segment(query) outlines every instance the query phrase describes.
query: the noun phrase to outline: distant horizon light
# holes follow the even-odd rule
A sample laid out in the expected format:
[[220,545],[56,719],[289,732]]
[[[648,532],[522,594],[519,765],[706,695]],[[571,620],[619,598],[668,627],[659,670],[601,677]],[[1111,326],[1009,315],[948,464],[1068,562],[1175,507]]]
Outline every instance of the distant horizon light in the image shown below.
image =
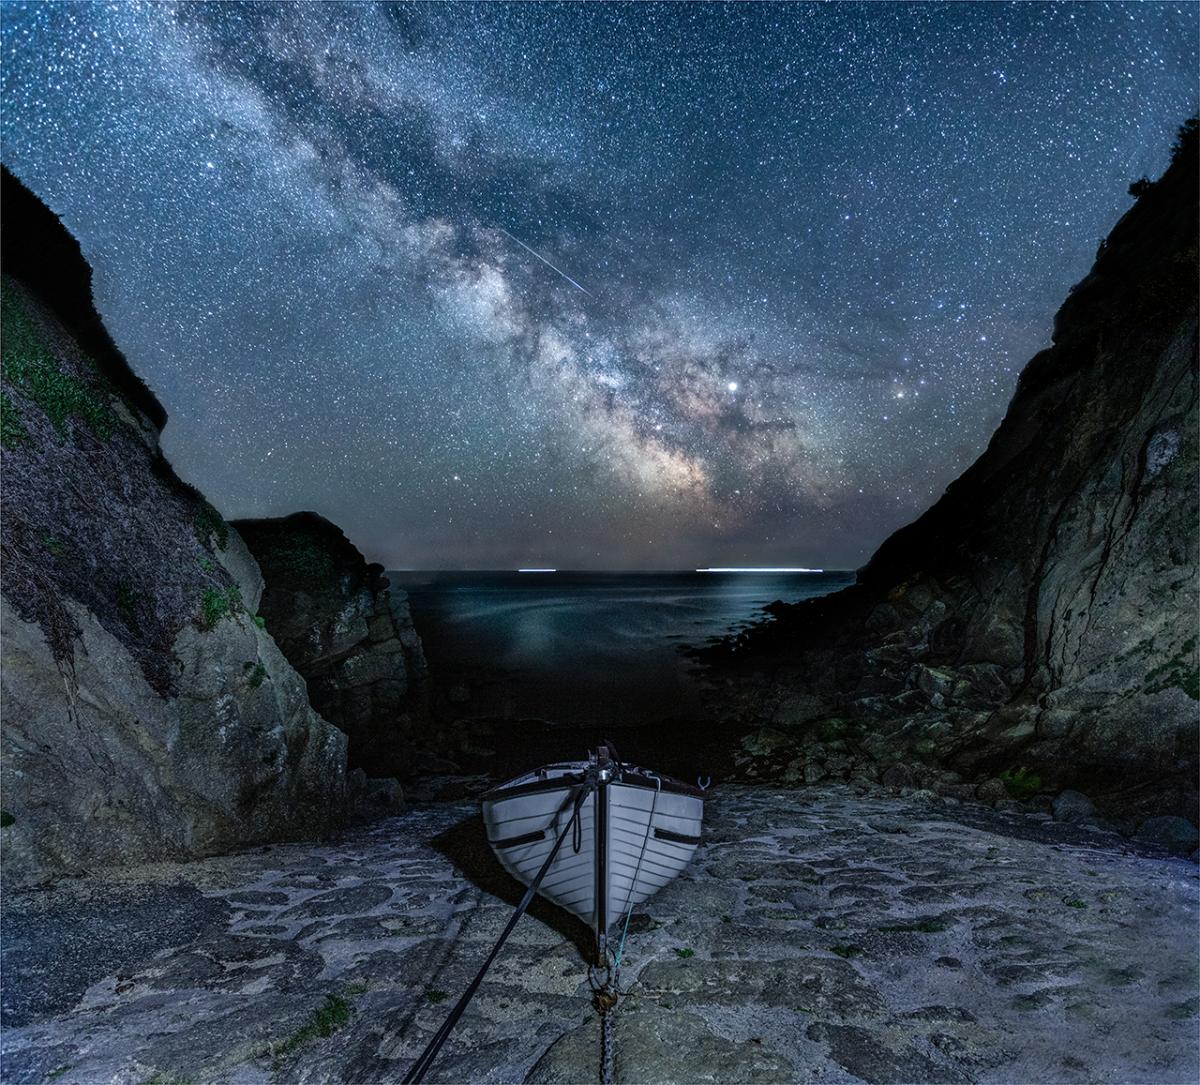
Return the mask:
[[557,569],[553,568],[520,568],[516,571],[520,573],[552,573],[557,572]]
[[825,569],[819,568],[789,567],[712,567],[708,568],[699,568],[694,571],[700,573],[823,573]]

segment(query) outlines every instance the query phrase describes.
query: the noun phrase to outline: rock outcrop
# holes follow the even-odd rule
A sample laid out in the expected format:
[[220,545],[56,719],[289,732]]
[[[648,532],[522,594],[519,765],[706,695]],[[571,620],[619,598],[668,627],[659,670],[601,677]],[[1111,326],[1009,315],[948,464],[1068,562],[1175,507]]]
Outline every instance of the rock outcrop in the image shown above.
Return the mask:
[[312,711],[302,680],[254,615],[263,589],[259,568],[241,541],[203,497],[177,477],[158,447],[166,414],[115,347],[91,303],[91,272],[76,243],[54,215],[8,172],[4,172],[2,445],[3,657],[2,839],[5,886],[135,861],[211,853],[252,842],[324,834],[344,821],[346,737]]
[[848,590],[817,601],[770,607],[775,619],[714,652],[714,661],[744,680],[732,683],[734,710],[746,723],[769,726],[752,740],[797,779],[853,774],[856,761],[934,763],[972,780],[996,776],[1012,796],[1071,787],[1101,799],[1102,809],[1137,819],[1154,813],[1195,817],[1200,676],[1197,665],[1197,158],[1195,122],[1182,128],[1172,163],[1160,181],[1136,185],[1140,197],[1102,245],[1091,273],[1074,288],[1056,316],[1052,345],[1027,364],[1006,417],[982,456],[922,518],[888,538]]
[[283,518],[236,521],[235,526],[263,570],[266,588],[260,608],[268,629],[292,665],[305,677],[312,706],[349,736],[349,766],[376,776],[410,774],[413,745],[428,718],[428,675],[421,642],[414,628],[406,593],[390,587],[381,565],[369,563],[338,527],[313,512],[302,512]]

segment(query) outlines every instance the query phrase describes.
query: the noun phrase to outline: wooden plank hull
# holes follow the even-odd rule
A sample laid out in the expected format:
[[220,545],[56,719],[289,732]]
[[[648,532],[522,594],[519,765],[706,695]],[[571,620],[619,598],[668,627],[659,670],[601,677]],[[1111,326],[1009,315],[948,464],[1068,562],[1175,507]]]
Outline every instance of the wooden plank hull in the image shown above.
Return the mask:
[[[567,836],[538,891],[597,929],[616,923],[629,907],[642,902],[678,875],[686,866],[699,843],[704,799],[696,790],[635,768],[603,784],[604,796],[595,790],[583,801],[578,829]],[[551,766],[515,779],[490,792],[482,802],[484,820],[493,850],[506,870],[525,885],[531,884],[571,816],[571,795],[588,763],[582,762]]]

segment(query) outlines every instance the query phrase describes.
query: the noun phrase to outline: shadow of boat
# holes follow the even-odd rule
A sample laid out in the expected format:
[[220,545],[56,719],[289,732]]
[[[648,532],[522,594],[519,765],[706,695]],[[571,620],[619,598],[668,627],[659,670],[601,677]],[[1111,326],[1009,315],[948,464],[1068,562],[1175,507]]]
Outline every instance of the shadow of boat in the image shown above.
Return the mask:
[[[483,891],[507,903],[515,909],[527,888],[507,873],[496,858],[488,842],[482,817],[477,811],[430,840],[431,846],[449,859],[468,880]],[[527,911],[527,915],[553,929],[576,947],[583,962],[590,965],[594,956],[595,936],[591,929],[579,919],[541,896],[535,896]]]

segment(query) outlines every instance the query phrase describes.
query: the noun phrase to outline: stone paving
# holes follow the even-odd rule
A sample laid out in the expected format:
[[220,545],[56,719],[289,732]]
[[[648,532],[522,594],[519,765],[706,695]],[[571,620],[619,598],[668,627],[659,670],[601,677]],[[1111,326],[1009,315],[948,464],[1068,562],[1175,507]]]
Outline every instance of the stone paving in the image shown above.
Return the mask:
[[[1136,851],[1119,837],[948,801],[842,788],[787,790],[730,786],[711,793],[703,844],[685,875],[649,901],[631,926],[618,1016],[616,1078],[623,1082],[1193,1082],[1200,1078],[1197,955],[1198,872],[1194,862]],[[521,892],[489,855],[473,803],[425,806],[326,844],[281,845],[187,864],[156,866],[5,898],[2,1081],[164,1085],[218,1082],[399,1082],[482,961]],[[586,928],[540,900],[517,929],[426,1080],[442,1082],[583,1082],[597,1079],[599,1031],[586,980]]]

